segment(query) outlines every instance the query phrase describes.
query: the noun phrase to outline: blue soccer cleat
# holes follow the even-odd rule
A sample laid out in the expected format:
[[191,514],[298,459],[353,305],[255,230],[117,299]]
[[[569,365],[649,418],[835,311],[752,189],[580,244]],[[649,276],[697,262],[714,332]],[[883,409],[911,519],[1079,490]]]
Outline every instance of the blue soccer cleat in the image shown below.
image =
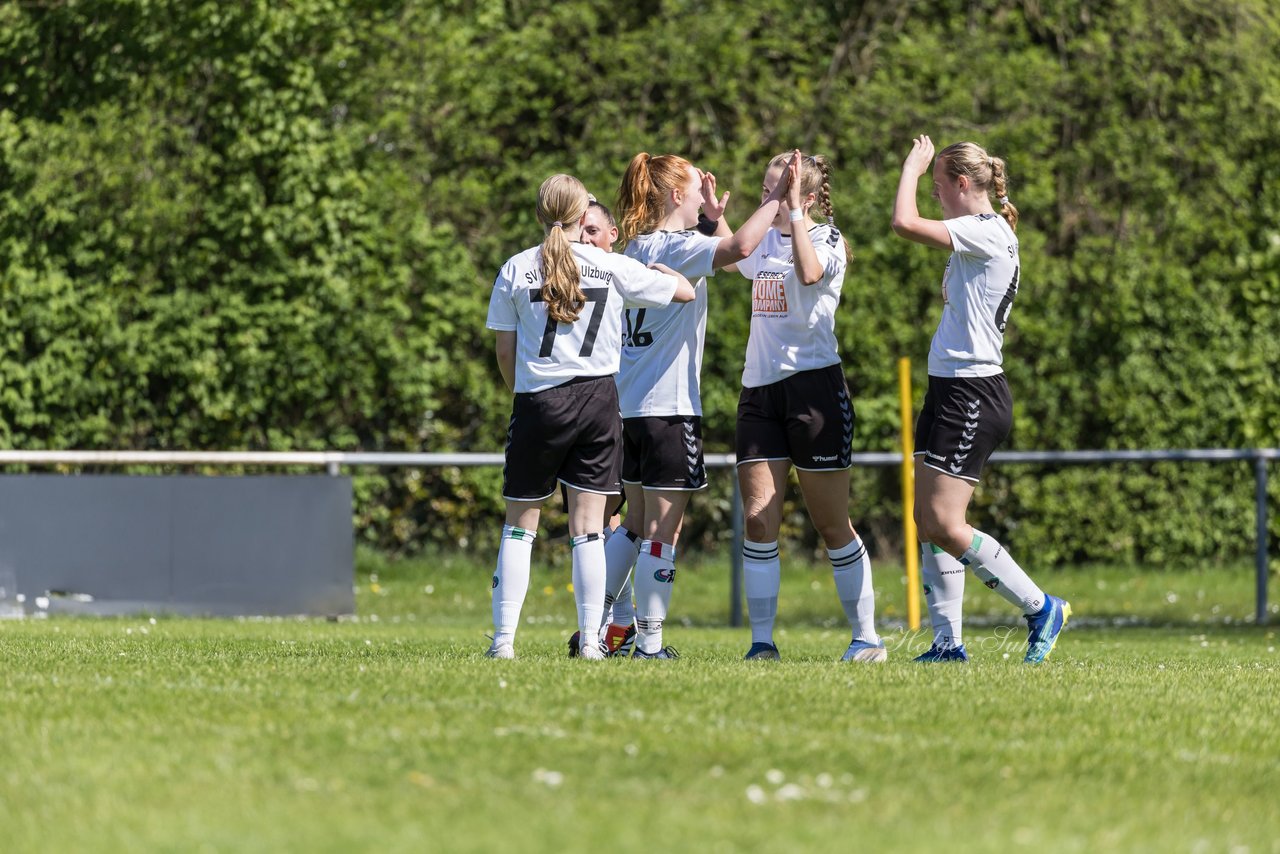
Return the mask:
[[914,662],[925,663],[935,663],[948,662],[967,663],[969,658],[963,645],[952,647],[944,647],[934,644],[928,651],[915,658]]
[[1038,614],[1025,616],[1029,626],[1028,647],[1024,662],[1037,665],[1047,659],[1053,650],[1060,634],[1071,616],[1072,610],[1070,603],[1048,594],[1046,604]]
[[744,660],[780,660],[780,653],[776,646],[770,643],[760,642],[754,642],[744,657]]
[[848,662],[881,663],[887,661],[887,651],[882,639],[873,644],[864,640],[854,639],[842,657],[841,662]]
[[647,653],[636,647],[629,656],[635,659],[677,659],[680,657],[678,651],[672,647],[666,646],[653,653]]

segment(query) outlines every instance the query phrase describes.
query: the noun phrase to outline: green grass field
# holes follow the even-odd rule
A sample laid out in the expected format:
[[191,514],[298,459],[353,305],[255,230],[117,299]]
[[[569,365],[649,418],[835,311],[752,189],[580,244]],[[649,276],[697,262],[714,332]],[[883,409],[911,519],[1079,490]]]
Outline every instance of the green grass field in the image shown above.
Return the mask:
[[[783,578],[781,663],[743,663],[747,630],[723,628],[727,596],[719,562],[691,563],[678,578],[668,640],[684,653],[678,662],[568,661],[562,653],[574,619],[566,571],[537,570],[514,663],[483,660],[489,618],[487,561],[460,559],[395,563],[364,554],[358,586],[361,617],[335,623],[316,620],[55,619],[0,623],[0,850],[415,851],[867,850],[988,851],[1002,849],[1280,852],[1280,656],[1275,629],[1250,626],[1252,584],[1247,567],[1166,574],[1094,568],[1045,576],[1046,587],[1071,597],[1081,618],[1043,668],[1021,666],[1022,635],[994,595],[972,583],[971,666],[919,666],[908,660],[929,638],[891,628],[892,659],[878,668],[836,662],[846,643],[827,570],[798,569]],[[876,582],[884,614],[902,617],[902,585],[888,566]]]

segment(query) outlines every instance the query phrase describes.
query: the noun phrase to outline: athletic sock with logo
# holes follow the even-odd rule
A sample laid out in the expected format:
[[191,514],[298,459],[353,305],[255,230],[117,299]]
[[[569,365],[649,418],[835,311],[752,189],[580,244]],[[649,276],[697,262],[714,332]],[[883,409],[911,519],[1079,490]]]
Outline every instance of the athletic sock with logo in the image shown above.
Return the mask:
[[777,542],[761,543],[744,541],[743,551],[744,584],[753,643],[773,643],[773,629],[777,611],[777,603],[780,586],[780,560]]
[[572,580],[577,608],[578,623],[582,639],[596,638],[603,617],[606,573],[604,543],[600,533],[589,533],[571,537],[572,557]]
[[639,650],[646,653],[657,653],[662,647],[662,626],[668,612],[675,574],[675,546],[647,539],[642,542],[634,575],[634,582],[636,594],[636,643]]
[[971,568],[983,583],[1028,615],[1038,613],[1047,601],[1044,593],[1028,576],[994,537],[974,529],[972,543],[960,559],[961,563]]
[[492,610],[495,642],[513,643],[523,603],[529,584],[532,546],[537,532],[510,525],[504,525],[495,571],[492,581]]
[[[605,545],[606,579],[604,602],[606,615],[611,606],[615,609],[613,619],[617,623],[619,614],[617,608],[621,607],[628,611],[632,610],[630,599],[631,595],[628,582],[640,550],[640,539],[638,535],[619,525]],[[605,628],[602,615],[601,632]],[[626,602],[625,607],[621,601],[625,596]]]
[[955,558],[931,543],[921,543],[921,564],[925,595],[934,634],[934,644],[943,649],[962,646],[962,611],[965,582],[965,567]]
[[835,550],[827,549],[833,572],[833,576],[838,596],[851,626],[853,639],[875,644],[879,640],[874,624],[874,595],[869,557],[865,545],[855,533],[853,540],[845,546]]

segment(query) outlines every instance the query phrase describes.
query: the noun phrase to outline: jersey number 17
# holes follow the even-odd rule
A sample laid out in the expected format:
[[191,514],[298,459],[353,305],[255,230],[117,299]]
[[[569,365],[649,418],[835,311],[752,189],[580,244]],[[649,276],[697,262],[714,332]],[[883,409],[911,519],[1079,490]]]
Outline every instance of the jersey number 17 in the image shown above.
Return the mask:
[[[586,334],[578,356],[586,359],[592,354],[599,326],[604,315],[610,288],[602,288],[584,288],[583,292],[587,303],[594,304],[589,320]],[[539,353],[539,358],[546,358],[551,355],[556,335],[558,324],[548,315]],[[537,290],[530,290],[531,303],[544,302],[541,292]]]

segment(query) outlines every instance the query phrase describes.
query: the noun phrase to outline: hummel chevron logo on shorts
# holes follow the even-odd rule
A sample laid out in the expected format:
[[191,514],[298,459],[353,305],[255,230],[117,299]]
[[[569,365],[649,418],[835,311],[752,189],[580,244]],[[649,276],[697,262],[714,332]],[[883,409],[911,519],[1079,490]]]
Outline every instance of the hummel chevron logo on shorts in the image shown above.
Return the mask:
[[976,438],[976,431],[980,423],[981,411],[981,402],[978,398],[968,401],[965,416],[966,420],[960,441],[957,446],[957,450],[953,455],[953,461],[949,467],[953,473],[961,472]]
[[852,447],[854,419],[854,413],[847,393],[844,389],[840,389],[837,394],[841,411],[842,423],[842,440],[840,452],[840,464],[847,467],[852,465]]
[[698,486],[706,482],[705,468],[700,459],[698,443],[693,424],[687,421],[683,426],[683,437],[686,455],[686,460],[689,482],[691,486]]

